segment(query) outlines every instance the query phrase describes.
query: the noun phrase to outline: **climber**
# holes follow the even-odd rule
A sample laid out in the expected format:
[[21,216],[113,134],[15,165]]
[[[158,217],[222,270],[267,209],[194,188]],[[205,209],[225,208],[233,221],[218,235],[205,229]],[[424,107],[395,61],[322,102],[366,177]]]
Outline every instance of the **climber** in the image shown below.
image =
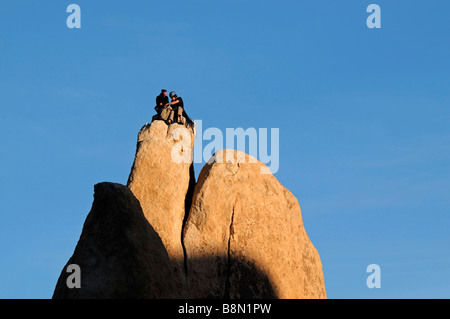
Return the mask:
[[161,90],[161,94],[156,98],[157,104],[155,107],[156,114],[152,117],[152,122],[156,120],[162,120],[166,122],[166,124],[170,124],[174,123],[174,116],[177,115],[176,123],[184,125],[189,128],[193,130],[195,125],[195,124],[189,117],[185,111],[183,102],[182,98],[177,96],[177,94],[173,91],[170,92],[171,102],[169,103],[166,90]]
[[172,91],[171,91],[169,95],[171,99],[171,102],[164,105],[164,107],[170,107],[172,110],[169,117],[168,122],[170,124],[173,122],[175,113],[177,116],[177,123],[183,125],[187,122],[186,121],[185,117],[183,116],[184,110],[184,104],[182,98],[177,96],[176,92]]
[[163,89],[162,89],[160,94],[156,97],[156,102],[155,111],[156,111],[158,115],[160,115],[162,110],[163,110],[165,105],[168,103],[169,103],[169,99],[167,96],[167,90]]

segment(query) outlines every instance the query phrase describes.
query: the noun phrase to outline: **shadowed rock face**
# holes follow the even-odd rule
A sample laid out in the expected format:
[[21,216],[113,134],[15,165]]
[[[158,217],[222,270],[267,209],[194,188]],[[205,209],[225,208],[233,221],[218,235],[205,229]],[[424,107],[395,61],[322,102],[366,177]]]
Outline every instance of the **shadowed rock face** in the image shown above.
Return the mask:
[[[213,297],[220,298],[264,298],[273,295],[279,298],[326,298],[321,262],[318,253],[307,236],[302,220],[300,207],[295,197],[271,174],[260,174],[269,171],[265,165],[241,152],[230,150],[215,153],[215,161],[202,169],[196,186],[189,216],[185,226],[183,238],[186,250],[189,290],[193,298]],[[201,259],[200,256],[223,256],[215,259]],[[254,280],[261,274],[265,275],[258,280]],[[252,265],[257,265],[257,273]]]
[[162,239],[172,263],[178,290],[182,295],[186,288],[184,265],[184,253],[181,238],[183,223],[186,212],[186,205],[190,205],[190,201],[185,197],[188,193],[192,194],[195,183],[195,175],[193,171],[192,152],[195,134],[195,130],[188,129],[182,125],[174,124],[167,126],[164,121],[158,120],[144,126],[139,132],[135,160],[128,181],[127,185],[139,201],[146,218]]
[[[81,235],[72,257],[63,269],[57,283],[54,293],[53,298],[178,298],[170,260],[161,239],[144,217],[139,202],[128,188],[120,184],[108,183],[95,184],[94,201],[90,212],[85,221]],[[69,264],[77,264],[81,271],[81,288],[67,288],[66,281],[69,275],[66,271]]]

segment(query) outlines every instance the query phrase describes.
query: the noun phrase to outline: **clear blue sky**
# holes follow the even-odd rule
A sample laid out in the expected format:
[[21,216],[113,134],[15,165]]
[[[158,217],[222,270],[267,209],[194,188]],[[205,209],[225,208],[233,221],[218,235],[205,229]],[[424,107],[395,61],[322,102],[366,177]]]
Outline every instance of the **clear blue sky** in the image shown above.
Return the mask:
[[[450,196],[450,81],[449,22],[450,4],[449,0],[395,1],[378,0],[212,1],[203,0],[163,1],[0,1],[0,133],[1,139],[0,298],[50,298],[61,270],[73,252],[92,203],[94,184],[104,181],[126,183],[134,157],[137,133],[153,114],[154,99],[160,89],[176,90],[184,99],[188,113],[194,119],[203,121],[203,127],[280,128],[280,167],[275,177],[299,199],[307,232],[321,256],[328,298],[450,298]],[[68,29],[66,8],[71,2],[81,6],[82,29]],[[368,29],[366,8],[372,2],[381,6],[382,29]],[[382,288],[368,290],[366,267],[373,263],[381,265]],[[203,164],[195,166],[197,176]]]

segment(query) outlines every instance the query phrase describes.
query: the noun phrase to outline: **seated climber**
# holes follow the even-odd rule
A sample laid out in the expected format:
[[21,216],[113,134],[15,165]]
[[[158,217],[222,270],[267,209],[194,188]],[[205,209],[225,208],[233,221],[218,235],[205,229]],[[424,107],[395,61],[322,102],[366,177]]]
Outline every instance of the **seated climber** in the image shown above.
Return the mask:
[[158,115],[160,115],[166,104],[169,103],[169,99],[167,96],[167,90],[163,89],[162,89],[160,94],[156,97],[156,102],[155,111],[156,111]]
[[183,124],[183,126],[186,122],[186,118],[183,116],[184,108],[184,104],[182,98],[177,96],[176,92],[172,91],[171,91],[169,95],[171,99],[171,103],[166,103],[164,107],[170,107],[172,110],[169,117],[168,122],[169,124],[173,123],[175,113],[177,116],[177,123],[179,124]]

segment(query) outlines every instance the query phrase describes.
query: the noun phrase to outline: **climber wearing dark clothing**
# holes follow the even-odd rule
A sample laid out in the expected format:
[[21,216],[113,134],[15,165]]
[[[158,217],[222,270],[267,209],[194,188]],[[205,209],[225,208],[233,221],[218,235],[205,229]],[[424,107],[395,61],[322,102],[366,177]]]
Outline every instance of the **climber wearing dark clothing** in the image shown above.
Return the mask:
[[171,102],[164,105],[166,106],[163,107],[167,107],[171,106],[172,110],[169,117],[168,122],[170,125],[174,120],[174,116],[176,113],[177,117],[177,121],[175,121],[179,124],[186,124],[186,119],[183,115],[184,109],[184,104],[182,98],[177,96],[175,92],[173,90],[169,95],[171,99]]
[[159,94],[156,98],[156,102],[155,111],[157,112],[158,116],[164,108],[164,107],[168,102],[169,104],[169,99],[167,95],[167,90],[163,89],[162,88],[160,95]]

